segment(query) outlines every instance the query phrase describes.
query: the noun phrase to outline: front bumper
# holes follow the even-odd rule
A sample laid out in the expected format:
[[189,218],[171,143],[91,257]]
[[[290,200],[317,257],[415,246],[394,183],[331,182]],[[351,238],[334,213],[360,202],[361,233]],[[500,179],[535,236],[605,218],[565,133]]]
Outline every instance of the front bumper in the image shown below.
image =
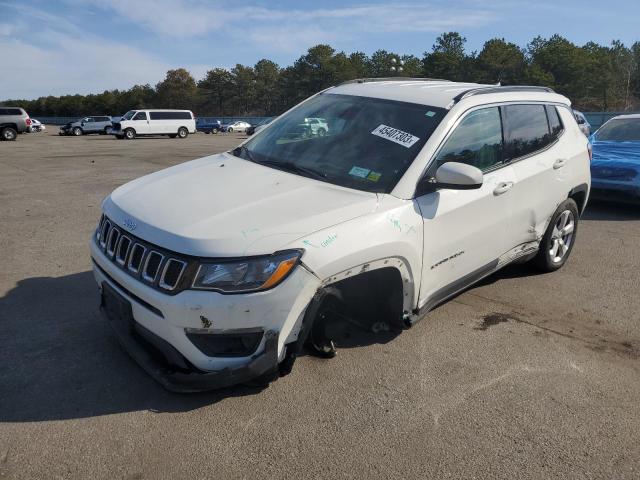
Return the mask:
[[[276,363],[285,359],[286,349],[285,345],[296,341],[306,308],[320,284],[319,279],[300,264],[282,284],[271,290],[249,294],[224,295],[217,292],[186,290],[174,295],[167,295],[130,276],[111,262],[92,240],[90,249],[94,264],[94,276],[99,286],[106,284],[115,289],[129,301],[136,330],[141,330],[138,325],[175,351],[196,371],[215,376],[221,372],[242,371],[255,375],[264,365],[253,366],[257,356],[271,358],[271,349],[275,341],[275,353]],[[265,334],[252,356],[232,357],[208,357],[192,343],[187,334],[191,329],[222,334],[240,330],[259,329]],[[231,383],[237,383],[242,375],[231,373]],[[173,375],[171,385],[185,378],[181,375]],[[130,350],[131,341],[125,341],[125,347]],[[131,354],[139,363],[140,354]],[[231,384],[222,380],[220,386]],[[167,381],[159,381],[166,386]]]
[[247,364],[233,368],[228,367],[215,372],[204,372],[190,368],[189,364],[173,346],[134,320],[130,304],[128,310],[116,312],[105,307],[107,296],[123,296],[107,283],[103,283],[101,290],[101,312],[113,329],[120,343],[132,358],[153,378],[168,390],[180,393],[186,393],[213,390],[244,383],[259,377],[274,378],[278,370],[278,334],[271,330],[265,333],[265,346],[263,352],[253,356]]

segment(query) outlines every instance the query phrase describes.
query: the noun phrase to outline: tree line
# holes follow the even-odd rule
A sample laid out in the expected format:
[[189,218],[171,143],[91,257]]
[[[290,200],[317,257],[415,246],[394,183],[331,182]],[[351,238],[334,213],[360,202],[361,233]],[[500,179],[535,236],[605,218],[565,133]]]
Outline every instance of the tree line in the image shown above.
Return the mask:
[[524,49],[501,38],[489,39],[480,51],[466,52],[466,39],[457,32],[447,32],[438,37],[434,45],[421,57],[380,50],[369,56],[361,52],[345,53],[323,44],[312,47],[291,65],[283,68],[267,58],[260,60],[253,66],[237,65],[230,69],[214,68],[198,81],[183,67],[168,71],[165,78],[156,85],[136,85],[127,90],[107,90],[100,94],[53,96],[41,97],[35,100],[7,100],[7,104],[21,106],[34,116],[79,116],[89,114],[120,115],[131,109],[146,108],[172,108],[191,109],[199,116],[275,116],[316,92],[350,79],[394,76],[423,77],[506,85],[528,84],[548,86],[571,99],[575,108],[587,111],[626,111],[640,108],[640,41],[629,47],[617,40],[606,46],[591,42],[578,46],[558,34],[549,38],[535,37]]

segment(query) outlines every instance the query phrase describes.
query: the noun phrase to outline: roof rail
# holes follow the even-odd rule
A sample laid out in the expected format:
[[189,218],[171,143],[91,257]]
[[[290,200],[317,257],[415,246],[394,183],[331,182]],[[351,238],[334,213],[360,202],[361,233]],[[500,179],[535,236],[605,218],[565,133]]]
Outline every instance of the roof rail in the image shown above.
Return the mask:
[[485,94],[509,92],[540,92],[555,93],[555,91],[549,87],[539,86],[527,86],[517,85],[515,86],[490,86],[474,88],[465,91],[454,97],[454,103],[457,103],[463,99],[471,96]]
[[343,85],[359,83],[382,82],[392,81],[396,81],[400,82],[405,81],[423,81],[427,82],[432,81],[451,82],[449,80],[443,79],[434,78],[412,77],[380,77],[376,78],[360,78],[346,81],[339,84],[339,85]]

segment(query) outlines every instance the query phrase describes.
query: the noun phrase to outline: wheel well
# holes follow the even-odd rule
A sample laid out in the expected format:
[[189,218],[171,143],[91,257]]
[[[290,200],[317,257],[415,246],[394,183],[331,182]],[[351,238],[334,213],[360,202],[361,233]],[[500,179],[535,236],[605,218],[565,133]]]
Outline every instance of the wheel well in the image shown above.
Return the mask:
[[587,194],[587,185],[580,185],[569,192],[568,198],[572,199],[577,203],[579,213],[582,214],[586,206]]
[[403,327],[403,300],[404,294],[402,277],[400,271],[392,267],[387,267],[379,269],[372,270],[332,283],[328,287],[337,292],[340,298],[344,316],[357,319],[360,324],[369,325],[380,322],[384,323],[393,329]]
[[18,129],[17,124],[7,123],[3,123],[5,124],[0,124],[0,130],[4,129],[4,128],[8,127],[12,128],[17,131]]

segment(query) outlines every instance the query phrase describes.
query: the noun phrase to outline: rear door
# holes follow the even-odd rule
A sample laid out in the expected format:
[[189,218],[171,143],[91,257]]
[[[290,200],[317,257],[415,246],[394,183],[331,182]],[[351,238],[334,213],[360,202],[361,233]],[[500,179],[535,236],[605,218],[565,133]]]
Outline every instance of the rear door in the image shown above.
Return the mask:
[[513,246],[531,242],[537,242],[543,235],[550,217],[560,202],[566,198],[570,189],[565,169],[570,152],[566,152],[560,139],[563,132],[563,127],[555,106],[540,104],[512,104],[502,107],[505,129],[506,161],[512,166],[516,179],[512,194],[513,200],[513,210],[510,220],[509,234],[512,238]]
[[503,137],[501,116],[499,107],[485,107],[468,112],[449,135],[429,169],[428,175],[434,176],[438,166],[450,161],[470,164],[484,171],[482,188],[473,190],[457,190],[441,189],[416,198],[424,222],[424,251],[419,306],[436,303],[490,272],[494,269],[500,256],[511,248],[507,230],[512,201],[511,188],[515,181],[512,167],[503,162]]

